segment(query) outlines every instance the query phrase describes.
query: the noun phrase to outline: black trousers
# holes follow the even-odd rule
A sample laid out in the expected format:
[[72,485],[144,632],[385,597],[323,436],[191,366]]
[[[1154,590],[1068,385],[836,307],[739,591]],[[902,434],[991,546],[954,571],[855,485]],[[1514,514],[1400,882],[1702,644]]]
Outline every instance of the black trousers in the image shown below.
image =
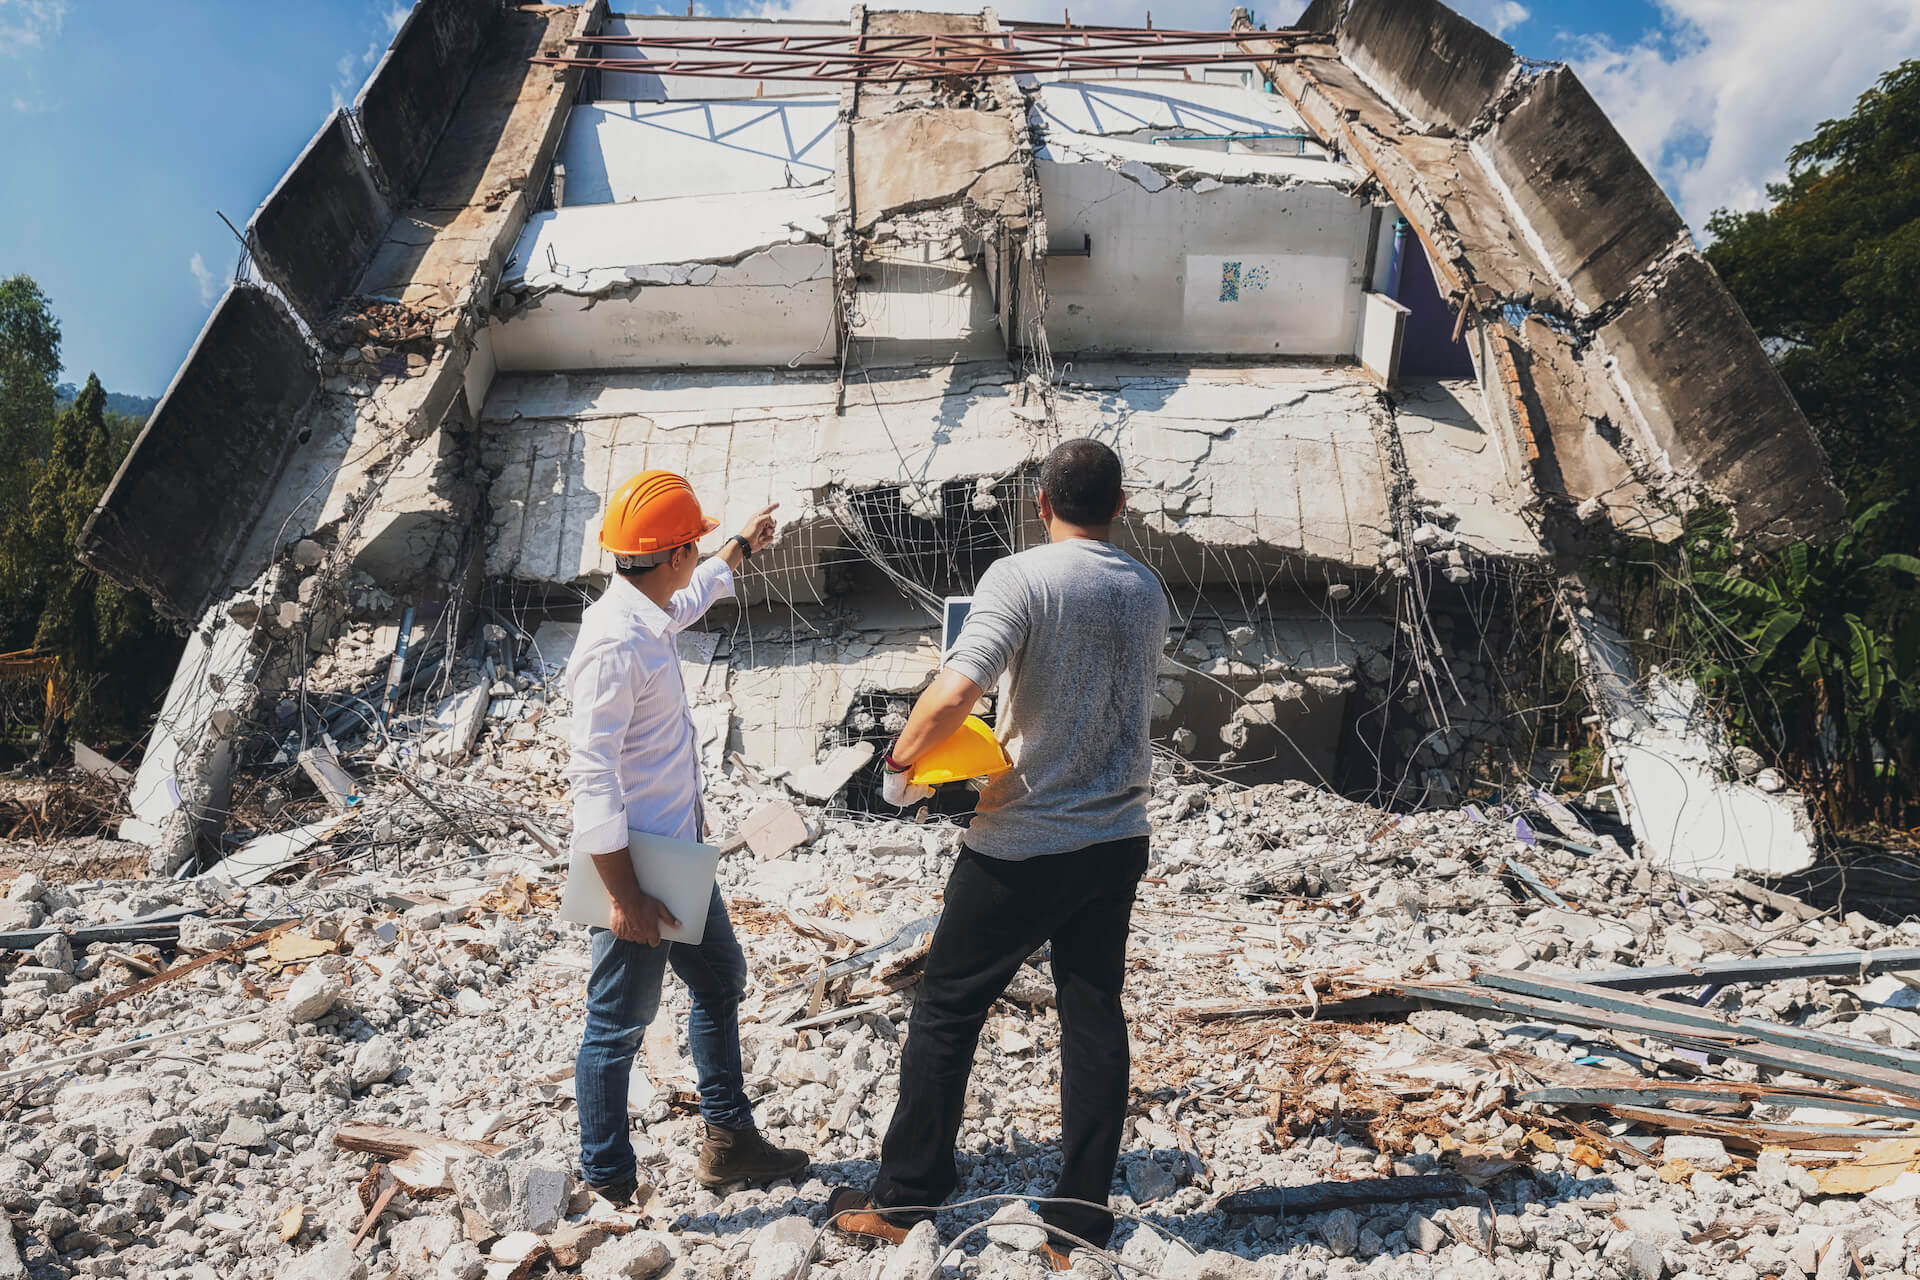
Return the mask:
[[[993,859],[963,848],[946,886],[943,914],[932,939],[902,1055],[899,1099],[883,1144],[880,1171],[869,1193],[876,1206],[938,1205],[952,1193],[958,1182],[954,1146],[963,1115],[968,1081],[983,1021],[1026,957],[1050,940],[1061,1035],[1061,1113],[1063,1166],[1054,1194],[1106,1205],[1124,1127],[1131,1058],[1121,1000],[1130,917],[1139,880],[1148,865],[1148,839],[1142,836],[1018,862]],[[1102,1246],[1113,1232],[1113,1218],[1106,1210],[1054,1205],[1043,1207],[1043,1220]],[[931,1215],[899,1214],[902,1221]]]

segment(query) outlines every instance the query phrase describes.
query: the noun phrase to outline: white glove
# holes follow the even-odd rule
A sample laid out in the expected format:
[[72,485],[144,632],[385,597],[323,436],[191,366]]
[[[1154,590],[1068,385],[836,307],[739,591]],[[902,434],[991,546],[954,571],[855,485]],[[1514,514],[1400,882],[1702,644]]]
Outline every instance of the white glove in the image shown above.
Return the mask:
[[882,798],[889,804],[901,809],[932,796],[935,792],[932,787],[921,784],[915,784],[910,781],[910,770],[893,771],[882,762]]

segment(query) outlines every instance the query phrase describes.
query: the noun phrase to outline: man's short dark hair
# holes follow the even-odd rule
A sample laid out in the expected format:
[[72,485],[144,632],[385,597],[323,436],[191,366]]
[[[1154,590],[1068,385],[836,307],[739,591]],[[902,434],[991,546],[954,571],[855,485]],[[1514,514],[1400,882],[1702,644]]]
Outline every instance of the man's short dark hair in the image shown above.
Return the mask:
[[1118,456],[1109,446],[1088,437],[1068,441],[1055,448],[1042,463],[1039,474],[1041,488],[1058,519],[1084,528],[1110,525],[1122,500],[1122,464]]

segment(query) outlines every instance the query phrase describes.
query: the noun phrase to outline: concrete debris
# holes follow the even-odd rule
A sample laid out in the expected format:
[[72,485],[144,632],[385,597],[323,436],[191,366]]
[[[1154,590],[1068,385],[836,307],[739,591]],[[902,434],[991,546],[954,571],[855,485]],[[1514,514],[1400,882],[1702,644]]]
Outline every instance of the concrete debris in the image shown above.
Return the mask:
[[[1119,1206],[1149,1206],[1160,1232],[1123,1220],[1116,1250],[1166,1272],[1248,1279],[1272,1266],[1402,1278],[1476,1258],[1518,1280],[1536,1258],[1566,1259],[1574,1274],[1742,1276],[1725,1246],[1769,1214],[1788,1226],[1756,1237],[1789,1256],[1802,1229],[1840,1235],[1906,1266],[1904,1172],[1831,1174],[1888,1150],[1920,1109],[1920,1077],[1893,1066],[1920,1047],[1920,1016],[1898,974],[1920,972],[1920,927],[1824,918],[1789,899],[1678,879],[1600,834],[1580,850],[1516,837],[1515,810],[1482,798],[1470,808],[1395,815],[1300,784],[1204,785],[1167,773],[1153,787],[1154,859],[1140,897],[1128,995],[1137,1097],[1114,1194]],[[60,1068],[69,1015],[125,981],[117,943],[46,945],[6,973],[1,1051],[28,1072],[3,1086],[27,1105],[0,1115],[1,1183],[29,1275],[84,1274],[103,1247],[139,1275],[478,1275],[527,1263],[587,1275],[786,1280],[812,1240],[827,1182],[711,1195],[692,1182],[699,1121],[678,1100],[687,1068],[649,1062],[631,1099],[642,1166],[659,1188],[643,1214],[621,1214],[579,1193],[570,1083],[587,949],[582,931],[550,921],[560,870],[524,822],[564,829],[559,763],[504,750],[509,724],[490,720],[473,759],[406,788],[369,773],[363,801],[333,839],[334,877],[305,891],[298,934],[340,951],[282,965],[259,943],[90,1015],[100,1042],[236,1018],[220,1035],[175,1035],[164,1055],[109,1052]],[[709,820],[725,831],[787,808],[815,837],[777,859],[726,858],[719,872],[753,968],[742,1041],[759,1120],[776,1141],[811,1144],[821,1166],[872,1160],[890,1110],[915,977],[957,833],[784,800],[741,770],[708,778]],[[1043,1193],[1057,1166],[1057,1019],[1042,957],[990,1014],[960,1145],[961,1195]],[[1468,1004],[1408,1016],[1380,993],[1466,990],[1516,1000],[1475,975],[1642,999],[1681,1018],[1732,1016],[1819,1041],[1794,1072],[1688,1055],[1696,1044],[1755,1051],[1700,1028],[1540,1001],[1518,1022]],[[1025,1206],[992,1203],[942,1216],[942,1234],[993,1221],[972,1267],[1026,1278],[1039,1232]],[[848,1276],[926,1280],[939,1246],[930,1225],[901,1249],[868,1256],[829,1235],[816,1264]],[[195,881],[113,881],[86,894],[91,918],[191,897]],[[1717,997],[1703,1008],[1631,993],[1682,980],[1699,952]],[[64,885],[21,876],[7,891],[81,914]],[[359,1185],[398,1188],[357,1249],[346,1247],[368,1216]],[[255,918],[285,901],[285,885],[232,888]],[[680,1041],[686,993],[671,983],[662,1027]],[[1523,863],[1565,906],[1552,906],[1507,871]],[[1876,1087],[1822,1082],[1829,1059]],[[534,807],[473,801],[523,791]],[[283,1241],[290,1205],[310,1206]]]
[[312,1022],[328,1014],[346,993],[347,987],[344,978],[315,964],[306,968],[287,990],[284,1011],[289,1021],[297,1024]]
[[850,780],[875,758],[877,749],[870,741],[835,748],[814,765],[795,771],[786,778],[786,785],[799,795],[817,802],[827,802],[846,787]]

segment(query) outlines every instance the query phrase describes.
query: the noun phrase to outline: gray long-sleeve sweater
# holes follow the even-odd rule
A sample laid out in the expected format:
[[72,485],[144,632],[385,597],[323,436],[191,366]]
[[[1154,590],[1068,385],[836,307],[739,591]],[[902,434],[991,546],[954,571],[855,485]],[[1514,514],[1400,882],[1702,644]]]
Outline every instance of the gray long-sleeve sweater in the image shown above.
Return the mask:
[[1015,766],[985,790],[965,843],[981,855],[1017,861],[1150,833],[1147,811],[1151,771],[1151,705],[1170,616],[1164,590],[1152,572],[1109,543],[1069,538],[995,561],[983,575],[947,665],[986,689],[1004,672],[996,729]]

